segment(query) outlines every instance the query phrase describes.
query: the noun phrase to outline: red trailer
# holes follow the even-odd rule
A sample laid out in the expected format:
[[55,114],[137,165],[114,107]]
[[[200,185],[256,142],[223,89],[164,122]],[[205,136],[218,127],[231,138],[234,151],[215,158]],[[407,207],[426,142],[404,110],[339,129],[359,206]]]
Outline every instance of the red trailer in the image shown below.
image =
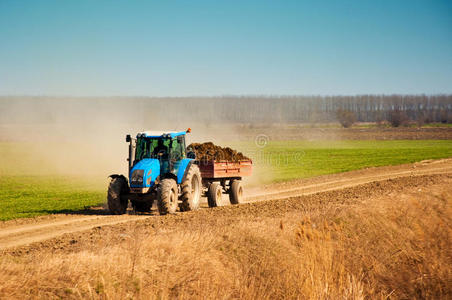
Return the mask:
[[199,160],[197,163],[200,169],[205,195],[208,199],[208,203],[210,207],[215,207],[223,205],[222,196],[223,193],[228,194],[229,198],[231,204],[239,204],[243,197],[243,187],[241,183],[242,177],[251,176],[252,172],[252,160],[230,161]]

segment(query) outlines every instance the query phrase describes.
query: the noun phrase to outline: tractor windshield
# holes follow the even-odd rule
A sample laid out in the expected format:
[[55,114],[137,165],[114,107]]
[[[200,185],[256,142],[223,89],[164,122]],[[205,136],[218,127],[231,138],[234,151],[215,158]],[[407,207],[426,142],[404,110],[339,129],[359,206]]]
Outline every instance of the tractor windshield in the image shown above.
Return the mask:
[[137,139],[135,155],[135,163],[145,158],[174,159],[178,160],[179,159],[185,158],[185,144],[183,138],[177,137],[179,138],[139,138]]

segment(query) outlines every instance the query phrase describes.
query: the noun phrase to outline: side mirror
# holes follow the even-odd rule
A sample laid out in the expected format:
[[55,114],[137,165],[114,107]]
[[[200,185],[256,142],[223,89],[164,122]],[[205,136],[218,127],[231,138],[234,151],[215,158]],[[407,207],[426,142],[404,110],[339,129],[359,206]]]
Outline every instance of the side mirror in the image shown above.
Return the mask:
[[127,136],[126,134],[126,141],[127,143],[131,142],[131,137],[129,133]]

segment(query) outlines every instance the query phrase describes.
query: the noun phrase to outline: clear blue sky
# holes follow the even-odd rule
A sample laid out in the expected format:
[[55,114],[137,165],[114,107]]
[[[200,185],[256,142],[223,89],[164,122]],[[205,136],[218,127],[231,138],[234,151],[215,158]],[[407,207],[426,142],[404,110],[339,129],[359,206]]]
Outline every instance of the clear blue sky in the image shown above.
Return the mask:
[[388,94],[395,93],[452,93],[452,1],[418,0],[294,1],[213,1],[128,1],[72,0],[38,1],[0,0],[0,95],[147,96],[228,95],[232,94],[263,95],[361,94],[368,93]]

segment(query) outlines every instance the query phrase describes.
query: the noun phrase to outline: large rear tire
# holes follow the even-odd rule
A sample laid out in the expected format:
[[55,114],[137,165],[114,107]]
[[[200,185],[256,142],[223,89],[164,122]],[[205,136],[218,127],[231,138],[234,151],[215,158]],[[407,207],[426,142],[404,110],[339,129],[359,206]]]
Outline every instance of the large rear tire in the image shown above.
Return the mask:
[[108,207],[111,213],[117,215],[126,213],[127,208],[128,204],[128,200],[120,197],[125,194],[128,193],[129,189],[127,181],[125,177],[121,175],[122,176],[113,177],[109,185],[107,196]]
[[243,188],[240,180],[233,180],[230,186],[229,195],[230,203],[234,205],[237,204],[241,203],[243,199]]
[[209,187],[207,193],[208,203],[209,207],[214,207],[223,206],[222,195],[222,187],[219,183],[215,182],[212,182]]
[[162,180],[158,189],[158,207],[160,215],[165,215],[169,213],[171,214],[176,212],[178,205],[178,189],[177,184],[175,180],[170,178],[167,178]]
[[182,193],[180,198],[182,202],[180,208],[181,206],[181,211],[187,211],[196,210],[200,207],[201,189],[202,184],[201,179],[201,174],[199,169],[197,165],[192,164],[189,169],[187,173],[186,178],[181,185],[181,191]]

